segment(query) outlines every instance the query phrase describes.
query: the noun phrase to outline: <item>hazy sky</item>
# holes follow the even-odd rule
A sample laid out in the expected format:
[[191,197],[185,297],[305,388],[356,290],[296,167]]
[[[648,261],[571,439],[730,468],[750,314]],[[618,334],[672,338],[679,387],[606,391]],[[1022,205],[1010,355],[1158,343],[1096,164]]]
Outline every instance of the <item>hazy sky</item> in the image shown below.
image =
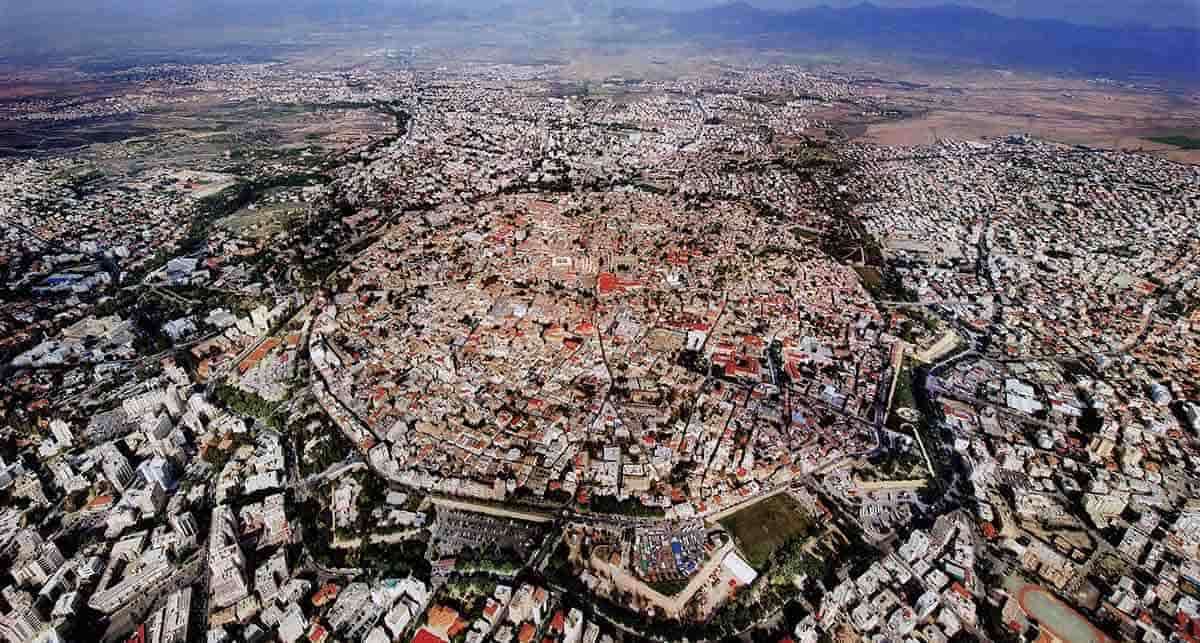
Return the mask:
[[[296,18],[315,22],[339,18],[351,19],[382,15],[402,20],[443,10],[470,13],[504,6],[515,7],[518,12],[535,7],[575,16],[584,13],[601,16],[621,7],[646,7],[676,10],[701,8],[724,3],[729,0],[0,0],[0,53],[49,51],[65,45],[101,42],[107,45],[117,45],[114,34],[134,32],[147,37],[164,37],[173,27],[194,30],[218,28],[225,32],[238,27],[288,23]],[[1200,0],[870,0],[875,4],[887,7],[910,7],[955,4],[985,9],[1010,17],[1059,19],[1082,24],[1103,25],[1141,24],[1200,28]],[[783,10],[825,5],[842,6],[857,4],[863,0],[747,0],[750,4],[764,9]],[[413,7],[430,7],[434,11]]]
[[[286,13],[297,5],[326,5],[329,10],[337,12],[339,8],[366,4],[378,6],[414,3],[465,9],[512,4],[556,4],[589,5],[599,8],[618,6],[649,6],[677,9],[719,4],[720,0],[244,0],[235,2],[228,0],[0,0],[0,23],[22,19],[64,20],[72,16],[85,17],[99,14],[165,16],[203,14],[216,6],[237,12],[239,8],[271,7]],[[1009,16],[1064,19],[1074,22],[1094,24],[1120,24],[1133,22],[1200,27],[1200,0],[872,0],[875,5],[900,7],[957,4],[983,8]],[[763,8],[786,9],[826,4],[833,6],[855,4],[863,0],[750,0],[750,4]]]

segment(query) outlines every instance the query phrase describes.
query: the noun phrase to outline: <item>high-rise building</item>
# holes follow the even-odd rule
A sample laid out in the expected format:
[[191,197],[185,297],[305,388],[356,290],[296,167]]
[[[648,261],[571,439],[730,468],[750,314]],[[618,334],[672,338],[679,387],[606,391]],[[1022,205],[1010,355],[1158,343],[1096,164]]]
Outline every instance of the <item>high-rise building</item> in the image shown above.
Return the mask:
[[100,451],[102,459],[101,466],[105,476],[117,489],[123,493],[134,478],[135,472],[128,460],[115,446],[110,443],[103,446]]
[[12,569],[13,578],[19,585],[34,587],[40,586],[65,564],[65,559],[56,545],[52,542],[47,542],[42,544],[35,555],[19,562]]
[[56,418],[50,422],[50,428],[53,436],[60,444],[66,447],[71,447],[74,443],[74,437],[70,425],[64,421]]
[[128,417],[136,421],[141,419],[144,415],[156,413],[165,403],[168,391],[164,388],[152,390],[124,399],[122,403],[122,407]]
[[156,483],[164,489],[172,489],[175,485],[175,472],[174,467],[169,460],[161,456],[156,456],[144,462],[138,467],[138,471],[145,480],[149,483]]
[[188,549],[195,545],[199,531],[198,524],[194,517],[190,512],[180,514],[172,515],[169,520],[171,526],[178,540],[180,549]]
[[249,595],[249,590],[246,575],[246,559],[238,541],[238,519],[233,509],[227,505],[218,505],[213,511],[210,529],[208,554],[209,558],[211,603],[216,608],[224,608],[237,602]]
[[191,603],[191,587],[186,587],[169,595],[163,605],[151,613],[146,622],[145,643],[185,643],[188,639],[189,614]]
[[10,585],[3,590],[3,597],[9,608],[0,617],[0,636],[10,643],[25,643],[31,640],[48,625],[36,608],[31,595]]

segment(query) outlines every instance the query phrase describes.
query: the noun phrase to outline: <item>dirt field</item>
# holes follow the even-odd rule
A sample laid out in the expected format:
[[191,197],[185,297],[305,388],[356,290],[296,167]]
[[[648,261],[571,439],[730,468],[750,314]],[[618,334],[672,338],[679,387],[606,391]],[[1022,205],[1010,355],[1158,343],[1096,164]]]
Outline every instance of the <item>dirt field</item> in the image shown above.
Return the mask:
[[853,138],[880,144],[906,146],[928,144],[940,138],[979,139],[1023,133],[1071,144],[1111,149],[1141,150],[1185,163],[1200,163],[1200,152],[1151,141],[1147,138],[1168,135],[1195,136],[1200,130],[1200,94],[1196,90],[1156,84],[1134,85],[991,70],[934,72],[899,68],[878,70],[879,81],[860,81],[857,92],[874,97],[889,107],[903,111],[907,117],[866,122],[843,117],[843,130]]

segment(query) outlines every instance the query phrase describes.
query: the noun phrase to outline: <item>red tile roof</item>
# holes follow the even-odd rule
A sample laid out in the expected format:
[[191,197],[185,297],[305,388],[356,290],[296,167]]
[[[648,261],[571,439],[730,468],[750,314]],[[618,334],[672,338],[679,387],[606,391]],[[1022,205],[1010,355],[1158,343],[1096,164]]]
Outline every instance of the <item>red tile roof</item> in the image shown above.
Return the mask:
[[425,627],[421,627],[417,632],[410,643],[447,643],[446,639],[444,639]]

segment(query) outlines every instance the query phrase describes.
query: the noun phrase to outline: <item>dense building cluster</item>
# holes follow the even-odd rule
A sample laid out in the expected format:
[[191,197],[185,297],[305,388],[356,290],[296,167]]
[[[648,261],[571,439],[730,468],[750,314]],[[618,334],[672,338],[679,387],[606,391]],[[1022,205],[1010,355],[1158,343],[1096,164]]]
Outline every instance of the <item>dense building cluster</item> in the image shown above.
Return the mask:
[[482,201],[469,208],[441,208],[392,228],[388,236],[356,258],[348,291],[332,294],[315,322],[310,341],[314,382],[340,410],[349,435],[364,447],[375,470],[401,483],[500,501],[521,489],[539,498],[559,492],[588,505],[593,496],[630,498],[680,517],[707,514],[784,484],[832,459],[874,449],[873,429],[888,353],[878,313],[852,271],[823,257],[809,244],[785,237],[746,208],[685,203],[653,195],[611,194],[562,197],[514,196]]

